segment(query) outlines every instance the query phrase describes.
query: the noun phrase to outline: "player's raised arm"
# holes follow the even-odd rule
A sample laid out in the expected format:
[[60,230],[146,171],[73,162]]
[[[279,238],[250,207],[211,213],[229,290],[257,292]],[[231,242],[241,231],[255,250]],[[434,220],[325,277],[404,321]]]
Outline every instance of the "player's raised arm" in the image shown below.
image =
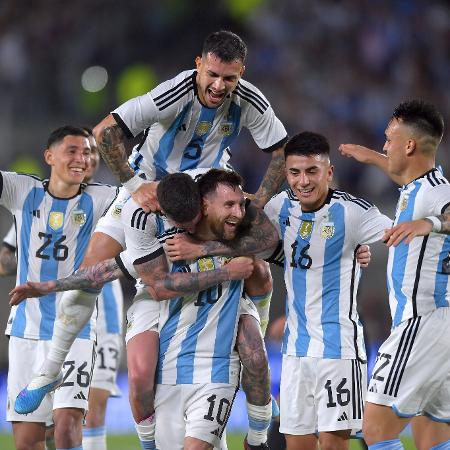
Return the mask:
[[277,193],[278,193],[285,178],[284,147],[281,147],[272,152],[272,157],[270,163],[264,176],[260,186],[254,196],[254,204],[261,208]]

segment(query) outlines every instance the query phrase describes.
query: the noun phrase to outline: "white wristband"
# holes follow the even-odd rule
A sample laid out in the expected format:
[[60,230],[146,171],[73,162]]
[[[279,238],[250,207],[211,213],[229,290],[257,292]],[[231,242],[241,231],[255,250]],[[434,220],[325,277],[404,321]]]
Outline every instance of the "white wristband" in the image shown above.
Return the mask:
[[428,216],[424,218],[427,219],[432,222],[433,226],[432,228],[432,232],[438,233],[440,232],[442,228],[442,224],[440,220],[435,216]]
[[135,174],[131,179],[123,183],[122,184],[130,194],[132,194],[137,191],[137,190],[141,185],[145,183],[145,180]]

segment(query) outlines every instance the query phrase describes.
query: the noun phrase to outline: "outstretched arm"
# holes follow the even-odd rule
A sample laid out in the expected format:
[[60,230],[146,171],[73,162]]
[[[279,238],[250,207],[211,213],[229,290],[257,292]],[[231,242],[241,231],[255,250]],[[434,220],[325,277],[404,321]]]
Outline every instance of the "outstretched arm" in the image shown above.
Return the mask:
[[246,216],[249,225],[246,231],[231,241],[198,241],[187,234],[179,234],[166,241],[166,253],[172,261],[187,259],[193,259],[207,255],[224,256],[252,255],[256,256],[265,253],[269,253],[274,251],[279,241],[278,233],[263,210],[251,204],[247,207]]
[[342,155],[350,158],[354,158],[355,160],[364,164],[368,164],[373,165],[379,168],[397,184],[403,184],[400,178],[388,172],[388,161],[387,156],[381,153],[376,151],[360,145],[350,144],[342,144],[339,146],[339,150]]
[[272,158],[260,186],[255,194],[253,198],[254,204],[262,209],[268,201],[276,194],[278,193],[285,178],[285,170],[284,147],[280,147],[272,153]]
[[411,221],[403,222],[385,231],[383,240],[388,247],[399,245],[403,240],[405,244],[409,244],[416,236],[425,236],[432,232],[450,235],[450,206],[448,206],[442,215]]
[[103,159],[122,185],[127,189],[134,199],[146,212],[155,211],[159,209],[159,204],[156,197],[156,182],[146,183],[143,179],[136,175],[128,162],[125,146],[125,134],[110,113],[106,118],[101,121],[94,129],[94,135],[98,144],[99,151]]

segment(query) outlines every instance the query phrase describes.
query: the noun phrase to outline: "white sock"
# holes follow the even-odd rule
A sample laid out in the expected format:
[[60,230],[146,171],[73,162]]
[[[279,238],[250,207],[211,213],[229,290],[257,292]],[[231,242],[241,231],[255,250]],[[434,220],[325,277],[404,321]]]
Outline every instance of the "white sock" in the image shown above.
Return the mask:
[[156,449],[155,442],[155,414],[153,413],[152,415],[138,423],[135,423],[135,428],[139,438],[141,445],[141,449],[149,450]]
[[89,292],[77,290],[64,292],[58,306],[57,315],[54,325],[54,332],[49,351],[42,367],[42,372],[51,376],[56,376],[60,371],[72,344],[80,332],[90,319],[94,310],[98,292]]
[[89,428],[83,427],[83,435],[82,444],[83,450],[107,450],[106,441],[106,426],[101,426],[103,427]]
[[247,403],[247,408],[249,424],[249,427],[247,435],[247,440],[248,444],[257,446],[267,442],[267,435],[269,427],[271,422],[272,414],[272,401],[270,400],[268,404],[264,406],[258,406]]

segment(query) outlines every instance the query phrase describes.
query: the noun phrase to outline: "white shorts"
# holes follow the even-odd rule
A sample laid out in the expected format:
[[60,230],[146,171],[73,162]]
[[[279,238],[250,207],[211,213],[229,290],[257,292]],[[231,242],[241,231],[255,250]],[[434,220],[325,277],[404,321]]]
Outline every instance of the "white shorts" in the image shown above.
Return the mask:
[[37,410],[32,413],[25,415],[17,414],[14,410],[15,399],[19,393],[31,380],[40,371],[43,361],[48,353],[51,344],[51,340],[36,340],[10,337],[9,346],[9,362],[7,396],[7,421],[40,422],[50,425],[53,421],[51,412],[55,409],[71,407],[88,410],[88,400],[90,382],[92,374],[94,351],[94,342],[86,339],[76,339],[70,350],[63,366],[64,377],[62,385],[55,391],[46,396]]
[[142,288],[139,288],[133,300],[132,305],[128,308],[126,316],[126,332],[125,341],[127,345],[130,339],[135,336],[146,331],[153,331],[158,332],[158,328],[160,311],[160,306],[158,301],[149,298],[149,294]]
[[123,206],[130,197],[128,191],[123,187],[121,187],[116,198],[102,217],[97,222],[94,232],[101,232],[113,238],[124,248],[126,248],[125,241],[125,234],[123,225],[121,221],[121,214]]
[[450,308],[439,308],[426,315],[407,320],[392,330],[391,334],[379,349],[377,359],[369,385],[367,401],[373,403],[392,407],[400,417],[412,417],[418,414],[425,414],[439,421],[450,422]]
[[193,437],[209,443],[222,450],[227,449],[224,437],[224,432],[237,390],[236,385],[217,383],[202,384],[157,385],[155,399],[155,414],[156,426],[155,433],[156,445],[158,449],[184,450],[184,437]]
[[280,432],[293,435],[303,435],[329,431],[348,430],[358,431],[362,428],[363,407],[367,383],[367,366],[357,360],[329,359],[283,355],[280,388]]
[[96,347],[95,345],[96,355],[95,364],[91,383],[91,387],[109,391],[111,396],[118,397],[122,394],[116,383],[117,375],[121,359],[122,341],[122,335],[109,333],[98,333]]

